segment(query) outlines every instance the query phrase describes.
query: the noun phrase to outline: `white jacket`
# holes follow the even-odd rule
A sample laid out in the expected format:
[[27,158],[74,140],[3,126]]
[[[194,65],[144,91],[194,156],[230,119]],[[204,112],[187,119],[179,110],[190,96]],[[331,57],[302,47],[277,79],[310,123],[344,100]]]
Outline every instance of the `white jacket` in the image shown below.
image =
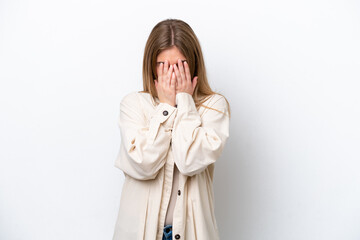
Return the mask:
[[113,240],[162,240],[165,217],[171,193],[174,163],[179,168],[179,185],[176,203],[173,214],[172,234],[174,239],[189,240],[219,240],[219,235],[214,210],[213,176],[214,164],[221,154],[229,135],[229,116],[227,104],[224,97],[218,94],[213,94],[204,104],[220,111],[205,108],[201,106],[197,112],[194,100],[190,94],[183,92],[176,93],[176,107],[160,102],[157,98],[155,103],[149,93],[135,91],[128,94],[120,102],[119,126],[121,135],[121,143],[119,153],[114,166],[122,170],[125,176],[125,180],[123,185],[118,216],[115,226]]

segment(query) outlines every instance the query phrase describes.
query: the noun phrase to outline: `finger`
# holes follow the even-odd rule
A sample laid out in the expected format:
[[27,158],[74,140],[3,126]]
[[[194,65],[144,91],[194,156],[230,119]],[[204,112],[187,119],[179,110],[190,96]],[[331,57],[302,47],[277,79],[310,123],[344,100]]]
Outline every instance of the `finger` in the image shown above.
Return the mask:
[[198,77],[197,76],[195,77],[194,78],[192,82],[192,86],[193,92],[197,83]]
[[185,82],[186,78],[185,73],[182,61],[179,59],[178,60],[178,65],[180,70],[180,74],[183,81],[184,80]]
[[176,79],[175,72],[173,72],[171,80],[170,85],[171,90],[174,91],[175,89],[176,83]]
[[187,62],[185,60],[184,64],[185,70],[186,80],[190,82],[191,80],[191,76],[189,67]]
[[158,78],[160,81],[161,82],[162,81],[163,69],[163,63],[160,63],[158,69]]
[[167,74],[168,70],[169,65],[168,67],[168,62],[169,61],[165,60],[164,70],[163,73],[166,74]]
[[171,76],[173,72],[173,65],[171,65],[167,74],[166,82],[166,86],[169,87],[170,85]]
[[176,65],[175,63],[174,65],[174,69],[177,79],[178,84],[181,84],[181,77],[180,72],[177,66]]

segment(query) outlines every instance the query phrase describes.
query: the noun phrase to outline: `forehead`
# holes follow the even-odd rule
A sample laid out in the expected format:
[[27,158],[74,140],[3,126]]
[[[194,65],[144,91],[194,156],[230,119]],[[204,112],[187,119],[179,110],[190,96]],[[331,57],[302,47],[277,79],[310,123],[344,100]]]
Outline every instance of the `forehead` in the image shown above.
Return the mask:
[[185,57],[179,50],[176,46],[174,46],[168,49],[163,50],[159,53],[157,57],[157,61],[162,61],[167,60],[177,62],[178,57],[179,58],[183,60],[185,60]]

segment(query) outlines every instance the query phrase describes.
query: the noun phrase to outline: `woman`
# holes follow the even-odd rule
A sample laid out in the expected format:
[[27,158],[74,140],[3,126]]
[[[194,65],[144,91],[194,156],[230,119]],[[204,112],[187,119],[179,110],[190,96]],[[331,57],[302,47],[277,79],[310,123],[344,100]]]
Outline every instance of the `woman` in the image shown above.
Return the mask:
[[213,92],[208,84],[203,57],[198,39],[189,25],[181,20],[168,19],[158,23],[152,30],[146,44],[143,62],[143,91],[132,92],[123,97],[120,104],[119,126],[121,135],[121,145],[115,166],[122,170],[125,176],[121,197],[119,211],[112,240],[166,240],[170,239],[203,240],[217,240],[219,236],[214,210],[213,178],[214,164],[219,157],[229,136],[229,122],[230,114],[229,103],[223,95]]

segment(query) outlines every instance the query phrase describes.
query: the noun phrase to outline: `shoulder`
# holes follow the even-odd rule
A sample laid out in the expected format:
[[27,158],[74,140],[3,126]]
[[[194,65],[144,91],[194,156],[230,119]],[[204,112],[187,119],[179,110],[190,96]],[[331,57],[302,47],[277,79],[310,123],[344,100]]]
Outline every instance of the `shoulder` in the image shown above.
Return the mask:
[[204,105],[205,105],[212,108],[222,109],[226,109],[228,105],[227,99],[222,95],[218,93],[214,93],[209,97],[208,98],[204,103]]
[[124,96],[122,97],[121,101],[121,105],[135,105],[137,104],[139,100],[138,99],[139,97],[138,96],[139,92],[137,91],[133,91],[129,93],[128,93]]
[[229,104],[227,100],[223,95],[216,93],[213,94],[209,96],[208,96],[207,100],[202,104],[203,114],[204,118],[206,116],[212,118],[216,117],[217,116],[223,116],[223,114],[230,116],[229,115],[229,108],[230,108]]
[[129,93],[128,93],[121,99],[120,108],[124,111],[136,112],[139,114],[143,114],[146,116],[153,111],[153,110],[156,106],[155,102],[154,102],[150,93],[138,91],[133,91]]

